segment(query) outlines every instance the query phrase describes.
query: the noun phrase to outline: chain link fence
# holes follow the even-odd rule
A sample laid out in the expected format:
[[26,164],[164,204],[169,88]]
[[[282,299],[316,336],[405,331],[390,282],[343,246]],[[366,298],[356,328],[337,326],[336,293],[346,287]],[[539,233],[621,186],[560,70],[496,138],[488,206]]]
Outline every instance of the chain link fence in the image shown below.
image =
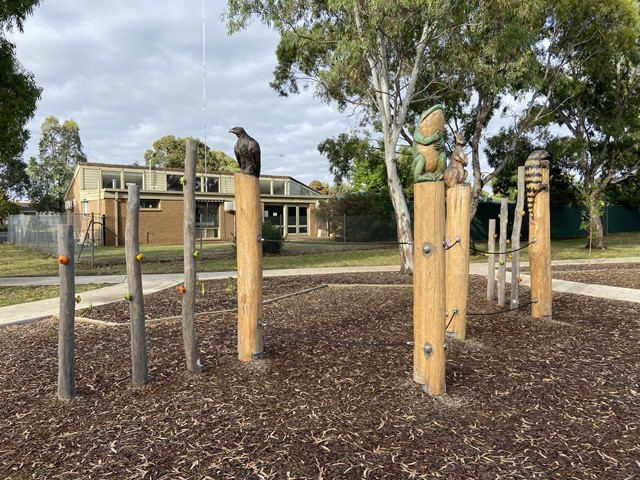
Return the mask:
[[327,231],[328,236],[345,243],[358,242],[392,242],[397,240],[397,232],[395,215],[391,213],[386,215],[340,215],[326,219],[320,226],[323,231]]
[[74,237],[76,249],[104,245],[105,232],[103,216],[91,214],[87,215],[77,214],[48,214],[26,215],[9,215],[8,222],[7,242],[30,248],[54,256],[58,255],[57,230],[59,224],[72,224],[74,228]]

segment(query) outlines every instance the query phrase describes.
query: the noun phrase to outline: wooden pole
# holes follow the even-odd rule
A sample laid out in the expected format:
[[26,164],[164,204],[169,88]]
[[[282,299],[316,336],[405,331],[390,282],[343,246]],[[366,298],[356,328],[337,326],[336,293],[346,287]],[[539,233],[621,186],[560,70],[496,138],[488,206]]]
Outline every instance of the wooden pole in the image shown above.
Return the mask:
[[511,295],[510,308],[515,309],[519,307],[519,289],[520,267],[520,240],[521,230],[524,208],[525,188],[524,179],[524,166],[518,167],[517,195],[511,240],[512,258]]
[[263,352],[263,327],[259,325],[263,319],[262,250],[261,234],[262,222],[262,212],[260,196],[260,184],[258,178],[242,173],[236,173],[234,177],[235,183],[235,191],[237,240],[237,275],[238,297],[238,336],[237,343],[239,361],[250,361],[259,358]]
[[128,196],[125,233],[125,248],[127,279],[128,283],[131,339],[132,363],[132,380],[134,384],[145,384],[148,380],[147,344],[143,293],[141,273],[141,260],[138,259],[139,252],[139,221],[140,193],[138,185],[133,184],[128,186]]
[[74,248],[73,225],[58,224],[58,238],[60,293],[59,328],[58,345],[58,399],[63,400],[72,400],[75,396],[75,366],[74,349],[75,297]]
[[185,272],[184,289],[182,304],[182,331],[187,371],[198,375],[201,371],[201,364],[199,356],[195,326],[195,303],[196,281],[196,258],[194,254],[196,250],[196,239],[195,228],[196,212],[195,197],[197,141],[188,139],[186,145],[185,174],[183,178],[184,210],[183,237],[184,251],[184,268]]
[[487,251],[489,252],[488,257],[487,291],[487,300],[495,300],[495,286],[496,282],[495,259],[495,239],[496,223],[495,219],[490,219],[488,229],[488,246]]
[[[529,241],[533,243],[529,247],[529,252],[531,291],[532,303],[532,317],[538,318],[552,319],[552,286],[551,263],[550,220],[549,193],[548,189],[537,192],[533,206],[533,212],[530,216],[529,223]],[[541,183],[549,186],[549,168],[541,168]]]
[[507,233],[508,215],[508,198],[501,198],[500,221],[499,247],[498,286],[498,305],[505,305],[506,266]]
[[469,279],[470,220],[470,203],[471,187],[467,184],[459,184],[446,190],[446,238],[449,243],[457,243],[445,252],[446,272],[446,310],[451,319],[446,331],[461,340],[466,338],[466,320]]
[[446,392],[445,377],[445,304],[446,300],[445,285],[445,257],[444,253],[445,215],[444,209],[445,195],[443,182],[423,182],[414,184],[414,206],[415,210],[414,237],[414,362],[413,380],[422,385],[423,390],[430,395],[442,395]]

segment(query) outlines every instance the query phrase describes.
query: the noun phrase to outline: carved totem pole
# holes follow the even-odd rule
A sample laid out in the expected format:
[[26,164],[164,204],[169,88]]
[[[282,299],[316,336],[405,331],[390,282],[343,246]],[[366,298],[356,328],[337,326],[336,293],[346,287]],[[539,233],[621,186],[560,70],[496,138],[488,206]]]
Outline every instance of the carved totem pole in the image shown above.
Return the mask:
[[529,214],[529,255],[531,282],[532,314],[534,318],[552,319],[552,289],[551,266],[550,221],[549,194],[549,169],[550,157],[549,153],[543,150],[538,150],[531,153],[525,163],[525,188],[527,196],[527,206]]
[[413,380],[421,385],[423,390],[430,395],[442,395],[446,392],[445,377],[445,261],[444,248],[445,226],[445,193],[443,180],[446,164],[446,155],[444,149],[444,111],[442,105],[437,105],[422,113],[415,129],[413,151],[414,195],[414,348],[413,356],[414,360]]

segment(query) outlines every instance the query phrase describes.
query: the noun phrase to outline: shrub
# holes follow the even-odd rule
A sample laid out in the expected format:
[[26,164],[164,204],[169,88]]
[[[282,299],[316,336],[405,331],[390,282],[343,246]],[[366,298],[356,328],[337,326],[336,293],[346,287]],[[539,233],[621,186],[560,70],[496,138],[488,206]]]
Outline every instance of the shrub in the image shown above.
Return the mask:
[[262,251],[264,255],[266,253],[277,254],[281,253],[283,247],[284,241],[282,234],[279,228],[267,220],[263,223],[262,232],[262,237],[264,240],[262,243]]

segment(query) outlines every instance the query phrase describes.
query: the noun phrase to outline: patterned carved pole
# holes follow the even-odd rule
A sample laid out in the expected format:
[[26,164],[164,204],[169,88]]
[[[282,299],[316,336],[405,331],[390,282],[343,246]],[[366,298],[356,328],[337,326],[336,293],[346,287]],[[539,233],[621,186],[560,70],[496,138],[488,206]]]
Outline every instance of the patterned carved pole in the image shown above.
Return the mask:
[[549,197],[549,155],[546,151],[538,150],[530,155],[525,163],[525,178],[529,216],[529,241],[533,242],[529,247],[529,255],[531,282],[532,314],[534,318],[552,319],[552,288],[551,265],[550,220]]

